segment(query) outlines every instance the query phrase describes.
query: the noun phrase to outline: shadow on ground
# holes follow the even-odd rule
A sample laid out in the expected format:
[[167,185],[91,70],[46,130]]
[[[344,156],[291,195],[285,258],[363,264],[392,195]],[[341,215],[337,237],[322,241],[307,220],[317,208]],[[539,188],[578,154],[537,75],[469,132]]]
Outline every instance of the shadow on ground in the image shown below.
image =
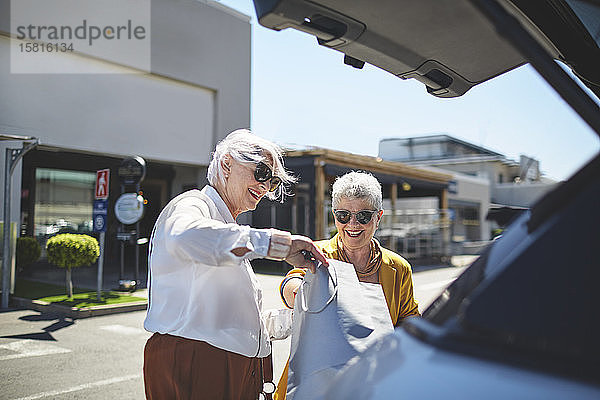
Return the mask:
[[75,323],[73,319],[58,314],[48,313],[36,313],[19,317],[20,320],[33,322],[46,321],[52,321],[53,323],[42,329],[42,332],[35,332],[31,333],[2,336],[0,338],[21,339],[48,341],[57,341],[52,335],[52,333],[71,326]]

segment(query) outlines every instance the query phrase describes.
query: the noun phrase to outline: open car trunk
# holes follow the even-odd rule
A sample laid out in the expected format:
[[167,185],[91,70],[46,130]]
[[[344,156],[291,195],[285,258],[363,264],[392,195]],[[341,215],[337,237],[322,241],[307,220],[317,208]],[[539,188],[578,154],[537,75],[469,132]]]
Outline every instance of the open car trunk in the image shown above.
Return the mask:
[[[472,3],[466,0],[421,0],[417,1],[375,0],[362,1],[330,0],[305,1],[301,0],[254,0],[260,25],[276,30],[294,28],[316,36],[319,44],[345,53],[344,62],[360,69],[366,61],[403,79],[413,78],[423,83],[430,94],[439,97],[453,97],[460,96],[476,85],[525,63],[526,59],[506,41]],[[552,57],[568,63],[591,89],[600,95],[600,50],[597,43],[599,26],[600,7],[598,3],[581,1],[546,0],[542,1],[514,0],[502,3],[545,48]]]

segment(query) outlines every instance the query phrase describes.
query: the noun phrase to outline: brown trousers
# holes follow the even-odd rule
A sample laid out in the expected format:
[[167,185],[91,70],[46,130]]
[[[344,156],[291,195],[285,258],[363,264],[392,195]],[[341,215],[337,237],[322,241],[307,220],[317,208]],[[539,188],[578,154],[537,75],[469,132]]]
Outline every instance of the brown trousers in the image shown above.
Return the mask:
[[261,359],[248,357],[215,347],[205,342],[169,335],[155,333],[147,342],[144,351],[144,379],[146,398],[150,400],[226,399],[253,400],[257,399],[262,388],[261,365]]

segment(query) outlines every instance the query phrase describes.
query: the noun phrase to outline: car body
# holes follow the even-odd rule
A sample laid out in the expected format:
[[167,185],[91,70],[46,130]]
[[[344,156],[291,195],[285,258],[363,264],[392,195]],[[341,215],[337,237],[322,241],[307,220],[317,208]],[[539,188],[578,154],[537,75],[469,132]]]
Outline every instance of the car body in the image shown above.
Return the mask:
[[[600,244],[600,158],[597,154],[589,163],[526,211],[522,212],[465,272],[444,291],[420,317],[408,319],[395,333],[380,340],[346,367],[329,388],[327,399],[414,398],[467,398],[600,399],[600,299],[596,291],[600,278],[600,260],[597,249]],[[415,79],[423,83],[431,95],[444,98],[461,96],[475,85],[529,62],[599,136],[600,132],[600,113],[595,96],[600,95],[600,2],[593,0],[422,0],[418,1],[254,0],[259,23],[274,30],[293,28],[315,35],[319,44],[344,53],[344,62],[359,69],[366,61],[404,79]],[[587,94],[555,60],[569,67],[588,89]]]

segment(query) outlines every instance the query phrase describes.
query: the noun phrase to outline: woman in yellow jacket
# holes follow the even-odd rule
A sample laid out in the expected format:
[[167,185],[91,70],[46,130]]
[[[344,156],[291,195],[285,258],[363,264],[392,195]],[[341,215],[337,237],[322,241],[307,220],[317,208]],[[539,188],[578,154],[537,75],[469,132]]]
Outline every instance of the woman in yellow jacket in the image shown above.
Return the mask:
[[[330,239],[315,243],[327,258],[347,262],[354,265],[359,281],[364,282],[381,284],[393,325],[398,326],[405,317],[419,315],[418,306],[414,298],[411,265],[399,255],[380,246],[378,241],[373,236],[380,222],[383,212],[381,184],[372,175],[362,172],[351,172],[335,180],[332,190],[332,208],[338,233]],[[297,268],[289,271],[279,287],[284,305],[293,308],[294,298],[304,276],[305,270]],[[274,400],[286,399],[288,366],[287,363],[274,394]]]

